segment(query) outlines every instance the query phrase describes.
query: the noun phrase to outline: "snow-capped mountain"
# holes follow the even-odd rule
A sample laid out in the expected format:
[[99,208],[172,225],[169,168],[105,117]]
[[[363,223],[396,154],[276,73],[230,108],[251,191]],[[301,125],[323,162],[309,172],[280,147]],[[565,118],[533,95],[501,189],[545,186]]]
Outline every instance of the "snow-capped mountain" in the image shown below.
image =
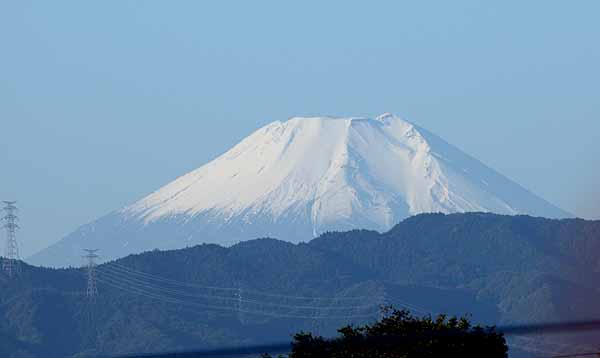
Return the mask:
[[80,265],[82,248],[99,248],[104,260],[153,249],[179,248],[206,242],[227,245],[237,241],[261,237],[272,237],[293,242],[307,241],[323,232],[361,228],[385,231],[406,217],[423,212],[459,212],[480,211],[507,214],[526,214],[549,217],[566,217],[570,215],[540,198],[422,128],[390,114],[385,114],[375,118],[340,118],[326,117],[296,118],[274,122],[258,130],[215,160],[179,178],[129,206],[82,227],[52,246],[31,257],[33,263],[55,266]]

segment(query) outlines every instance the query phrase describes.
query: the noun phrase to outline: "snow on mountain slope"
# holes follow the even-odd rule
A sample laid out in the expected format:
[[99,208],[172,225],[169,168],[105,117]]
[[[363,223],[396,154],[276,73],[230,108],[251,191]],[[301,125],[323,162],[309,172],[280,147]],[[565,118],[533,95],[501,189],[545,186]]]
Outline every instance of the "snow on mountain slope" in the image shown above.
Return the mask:
[[307,241],[325,231],[363,228],[384,231],[408,216],[424,212],[453,212],[486,211],[505,214],[527,214],[550,217],[570,216],[425,130],[390,114],[385,114],[375,118],[334,118],[330,117],[296,118],[274,122],[258,130],[217,159],[185,175],[135,203],[81,228],[58,243],[32,257],[32,262],[56,266],[79,263],[80,249],[89,246],[100,248],[104,258],[109,259],[156,248],[177,248],[204,242],[227,244],[236,241],[268,236],[294,242]]

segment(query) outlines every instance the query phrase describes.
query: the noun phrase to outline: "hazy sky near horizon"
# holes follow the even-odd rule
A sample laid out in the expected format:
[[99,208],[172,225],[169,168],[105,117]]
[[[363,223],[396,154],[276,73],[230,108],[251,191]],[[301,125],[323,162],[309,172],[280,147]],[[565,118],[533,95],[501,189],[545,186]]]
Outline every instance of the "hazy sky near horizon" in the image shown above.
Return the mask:
[[56,241],[83,224],[142,197],[175,178],[206,163],[261,126],[275,120],[308,115],[374,116],[389,111],[423,126],[556,205],[585,218],[600,218],[599,162],[600,140],[600,2],[596,0],[571,2],[554,1],[336,2],[285,2],[117,1],[93,2],[69,1],[5,1],[0,3],[0,200],[19,200],[22,229],[18,236],[24,257]]

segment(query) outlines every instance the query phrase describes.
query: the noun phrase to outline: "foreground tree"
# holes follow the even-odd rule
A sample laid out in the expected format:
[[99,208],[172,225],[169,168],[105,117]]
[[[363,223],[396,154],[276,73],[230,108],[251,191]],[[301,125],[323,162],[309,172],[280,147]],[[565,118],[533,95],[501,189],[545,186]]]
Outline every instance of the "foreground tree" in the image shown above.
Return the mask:
[[389,308],[385,318],[373,324],[360,327],[347,326],[339,329],[340,337],[330,340],[307,333],[300,333],[294,336],[293,349],[289,358],[368,358],[439,357],[465,357],[478,356],[482,357],[501,358],[507,357],[508,349],[503,334],[496,331],[494,327],[473,326],[467,318],[448,317],[444,315],[440,315],[435,318],[428,316],[420,318],[411,315],[409,311],[403,310],[394,310]]

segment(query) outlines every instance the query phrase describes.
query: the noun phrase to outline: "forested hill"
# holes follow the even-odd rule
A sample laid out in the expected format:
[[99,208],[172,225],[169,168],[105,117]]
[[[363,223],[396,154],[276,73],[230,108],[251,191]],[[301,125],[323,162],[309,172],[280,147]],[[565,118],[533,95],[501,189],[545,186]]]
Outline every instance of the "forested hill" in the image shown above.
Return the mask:
[[308,330],[325,335],[334,334],[335,328],[348,323],[363,323],[377,318],[380,304],[389,304],[421,314],[444,312],[457,314],[472,313],[475,322],[502,323],[600,318],[600,295],[596,285],[600,276],[600,222],[575,219],[553,220],[523,216],[506,216],[474,213],[470,214],[423,214],[405,220],[386,233],[359,230],[340,233],[328,233],[307,243],[296,245],[273,239],[257,239],[226,248],[215,245],[202,245],[174,251],[154,251],[126,257],[97,267],[98,295],[92,300],[86,297],[86,270],[77,268],[55,270],[22,264],[19,276],[11,279],[0,273],[0,357],[56,357],[186,349],[286,340],[297,331]]

